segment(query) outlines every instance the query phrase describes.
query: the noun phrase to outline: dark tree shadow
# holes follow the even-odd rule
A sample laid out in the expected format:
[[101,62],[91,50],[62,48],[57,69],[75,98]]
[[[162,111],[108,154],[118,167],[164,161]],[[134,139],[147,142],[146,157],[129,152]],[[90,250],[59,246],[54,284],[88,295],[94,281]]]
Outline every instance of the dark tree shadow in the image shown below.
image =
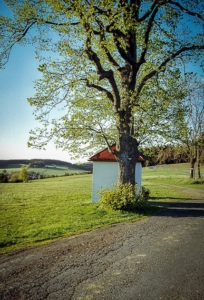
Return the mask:
[[[179,197],[181,198],[177,197],[171,197],[167,196],[169,197],[151,197],[149,201],[153,201],[159,199],[164,200],[169,199],[176,200],[174,201],[180,200],[184,201],[184,197]],[[185,200],[192,200],[192,198],[188,197],[190,198],[185,198]]]
[[191,198],[190,202],[184,202],[186,201],[180,202],[171,202],[165,201],[167,202],[159,201],[150,201],[150,204],[162,207],[162,208],[155,213],[156,216],[166,216],[178,218],[179,217],[204,217],[204,200],[192,200]]

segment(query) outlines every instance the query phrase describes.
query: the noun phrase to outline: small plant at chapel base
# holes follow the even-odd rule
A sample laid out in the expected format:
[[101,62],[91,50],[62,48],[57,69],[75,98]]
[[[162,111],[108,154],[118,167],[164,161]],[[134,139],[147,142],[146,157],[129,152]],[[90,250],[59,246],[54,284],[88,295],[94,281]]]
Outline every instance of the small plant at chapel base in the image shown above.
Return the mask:
[[100,206],[101,206],[105,208],[111,208],[115,210],[124,210],[129,211],[140,210],[144,209],[148,207],[148,200],[150,192],[150,190],[143,187],[141,188],[143,189],[138,188],[137,184],[125,183],[127,184],[115,184],[112,189],[107,188],[107,187],[99,191],[98,192],[98,193],[100,197]]

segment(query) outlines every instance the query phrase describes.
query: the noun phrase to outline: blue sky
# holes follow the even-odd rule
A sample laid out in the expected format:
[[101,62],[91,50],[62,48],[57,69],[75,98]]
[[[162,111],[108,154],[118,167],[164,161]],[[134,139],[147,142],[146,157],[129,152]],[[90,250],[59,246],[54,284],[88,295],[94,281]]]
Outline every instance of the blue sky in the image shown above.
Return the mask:
[[[29,138],[29,131],[39,125],[35,120],[33,114],[32,116],[33,109],[27,101],[27,98],[33,96],[35,92],[34,87],[34,80],[39,77],[39,72],[37,71],[38,63],[35,59],[34,48],[30,44],[25,47],[21,46],[15,46],[11,53],[9,61],[4,69],[0,71],[0,159],[27,159],[38,158],[57,159],[67,161],[71,160],[68,152],[55,149],[55,145],[51,143],[46,147],[46,150],[40,150],[32,149],[27,147],[27,142]],[[4,15],[10,16],[10,11],[4,3],[3,0],[0,0],[0,13]],[[200,63],[197,65],[191,65],[191,70],[194,72],[201,72]]]
[[[29,136],[29,131],[39,125],[35,120],[33,114],[32,116],[33,109],[27,101],[27,98],[33,96],[35,92],[34,87],[34,80],[39,77],[39,72],[37,71],[38,63],[35,59],[34,47],[30,46],[22,47],[24,46],[15,46],[11,53],[9,61],[4,69],[0,71],[0,159],[30,159],[34,158],[55,159],[66,161],[71,161],[70,157],[68,152],[59,150],[56,150],[55,145],[51,143],[46,147],[46,150],[40,150],[28,148],[27,143]],[[2,0],[0,0],[0,14],[9,16],[10,11]]]

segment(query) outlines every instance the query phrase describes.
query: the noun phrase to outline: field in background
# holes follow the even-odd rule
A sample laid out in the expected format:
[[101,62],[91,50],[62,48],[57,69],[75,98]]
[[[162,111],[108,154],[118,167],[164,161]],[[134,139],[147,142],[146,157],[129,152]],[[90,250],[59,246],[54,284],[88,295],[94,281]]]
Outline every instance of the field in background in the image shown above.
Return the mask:
[[[74,175],[76,176],[61,177],[30,181],[29,183],[0,183],[0,253],[4,253],[10,251],[47,242],[64,236],[68,236],[91,230],[114,223],[129,221],[135,221],[140,219],[146,215],[132,212],[107,211],[98,207],[98,204],[91,204],[91,193],[92,175]],[[204,189],[204,184],[193,185],[189,183],[188,177],[189,173],[189,165],[166,165],[162,167],[153,168],[143,168],[143,185],[151,190],[151,200],[174,201],[189,199],[189,193],[184,189],[180,190],[179,186]]]
[[[146,167],[142,169],[142,185],[150,189],[151,193],[151,200],[156,201],[163,201],[161,202],[170,201],[180,201],[187,199],[191,199],[193,196],[193,192],[189,193],[188,189],[185,193],[185,188],[198,189],[204,190],[204,184],[198,184],[198,180],[189,179],[190,170],[189,168],[189,164],[185,163],[181,164],[176,164],[164,165],[152,167]],[[204,177],[204,166],[200,169]],[[184,189],[180,189],[182,186]]]
[[[197,171],[196,169],[195,176],[195,180],[189,179],[190,170],[189,165],[190,164],[184,163],[182,164],[170,164],[162,165],[151,167],[146,167],[142,169],[142,184],[147,187],[151,182],[155,184],[155,183],[168,184],[179,186],[183,186],[187,187],[192,188],[204,189],[204,185],[202,184],[196,184],[197,182]],[[202,166],[201,169],[202,177],[204,177],[204,166]]]
[[[66,174],[71,174],[69,175],[76,174],[85,173],[86,171],[82,169],[77,169],[73,167],[73,168],[61,165],[46,165],[46,166],[41,168],[33,167],[32,168],[28,167],[27,169],[29,173],[38,173],[39,175],[43,175],[43,177],[54,176],[62,176]],[[4,168],[0,168],[0,173],[2,173],[5,169],[7,172],[8,173],[19,172],[23,164],[11,164]]]

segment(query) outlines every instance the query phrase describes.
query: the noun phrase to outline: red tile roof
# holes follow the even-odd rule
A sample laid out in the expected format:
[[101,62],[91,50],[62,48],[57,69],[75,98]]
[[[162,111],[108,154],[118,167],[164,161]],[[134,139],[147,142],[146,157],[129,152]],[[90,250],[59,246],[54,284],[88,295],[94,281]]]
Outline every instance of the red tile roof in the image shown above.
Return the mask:
[[[108,151],[108,148],[107,148],[103,150],[94,155],[90,158],[88,159],[91,161],[105,161],[116,162],[116,159],[114,155]],[[136,161],[141,162],[145,160],[141,157],[143,156],[139,156],[138,160]],[[114,150],[116,149],[116,145],[114,145],[110,147],[112,148],[110,149]]]

